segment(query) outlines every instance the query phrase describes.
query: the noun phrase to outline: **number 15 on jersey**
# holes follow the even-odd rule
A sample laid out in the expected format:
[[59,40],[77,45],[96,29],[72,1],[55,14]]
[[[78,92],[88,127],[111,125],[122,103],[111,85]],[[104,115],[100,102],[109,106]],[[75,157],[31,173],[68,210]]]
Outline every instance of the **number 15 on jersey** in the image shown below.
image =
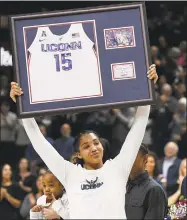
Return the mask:
[[56,71],[59,72],[61,71],[61,69],[65,71],[68,71],[72,69],[72,60],[67,58],[68,57],[72,56],[71,55],[71,53],[66,53],[64,54],[55,54],[54,56],[56,64]]

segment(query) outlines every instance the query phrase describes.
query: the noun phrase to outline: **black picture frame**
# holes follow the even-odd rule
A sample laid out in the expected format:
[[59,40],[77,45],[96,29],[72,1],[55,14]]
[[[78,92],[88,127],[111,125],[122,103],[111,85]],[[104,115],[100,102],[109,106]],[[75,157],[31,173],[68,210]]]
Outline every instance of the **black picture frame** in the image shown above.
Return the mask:
[[[22,87],[24,83],[23,83],[21,79],[20,63],[20,59],[18,52],[18,46],[17,42],[19,39],[17,38],[18,32],[16,28],[16,22],[31,20],[47,18],[51,18],[61,16],[67,16],[80,15],[104,12],[117,11],[124,10],[139,9],[140,13],[140,18],[141,28],[143,39],[143,44],[145,55],[145,64],[147,71],[151,63],[150,46],[148,30],[146,11],[145,4],[144,2],[132,3],[127,3],[111,5],[107,6],[103,6],[88,8],[59,11],[45,12],[30,14],[13,15],[9,16],[9,20],[11,32],[11,36],[13,55],[13,64],[15,76],[15,81]],[[23,105],[25,101],[29,97],[22,98],[25,96],[21,96],[17,99],[17,103],[18,117],[20,118],[24,118],[40,116],[45,115],[53,115],[71,113],[75,112],[79,112],[92,111],[105,108],[118,108],[126,106],[127,107],[134,106],[147,105],[151,105],[155,104],[156,100],[154,89],[154,85],[152,81],[147,80],[147,84],[148,90],[148,94],[149,98],[146,99],[127,101],[114,102],[101,104],[102,103],[81,106],[67,107],[66,108],[60,107],[51,108],[45,107],[41,110],[41,109],[32,110],[32,111],[24,109]]]

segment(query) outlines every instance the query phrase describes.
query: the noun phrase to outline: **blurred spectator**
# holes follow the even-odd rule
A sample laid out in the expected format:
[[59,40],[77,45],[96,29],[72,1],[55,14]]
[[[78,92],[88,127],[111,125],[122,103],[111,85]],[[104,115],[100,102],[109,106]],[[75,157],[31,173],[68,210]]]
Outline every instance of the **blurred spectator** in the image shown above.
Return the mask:
[[18,166],[18,170],[15,175],[15,179],[17,183],[18,181],[20,188],[21,188],[23,192],[22,194],[25,196],[26,196],[26,194],[30,193],[32,189],[32,186],[35,180],[35,175],[34,177],[30,171],[30,166],[29,162],[26,158],[22,158],[19,162]]
[[182,98],[178,101],[177,112],[173,115],[173,119],[171,123],[170,124],[170,129],[172,129],[171,138],[172,141],[177,142],[181,140],[181,136],[184,134],[186,129],[184,129],[184,131],[180,128],[183,128],[183,123],[185,126],[186,116],[187,116],[186,113],[186,109],[187,105],[186,101],[187,99],[183,97],[184,98]]
[[164,84],[161,89],[161,99],[164,96],[166,98],[165,103],[166,103],[168,107],[171,112],[175,112],[177,107],[177,100],[176,98],[172,96],[172,89],[171,85],[167,84]]
[[16,146],[16,155],[15,155],[17,158],[17,164],[21,158],[25,157],[25,152],[27,147],[30,142],[29,138],[28,137],[22,124],[22,120],[18,120],[18,123],[16,125],[16,134],[15,132],[16,140],[15,142]]
[[111,152],[111,156],[112,158],[116,157],[119,153],[127,135],[134,120],[136,109],[137,108],[132,107],[131,108],[113,109],[112,110],[112,116],[111,114],[110,119],[112,126],[112,141]]
[[145,170],[148,172],[149,176],[150,176],[155,180],[160,183],[159,180],[159,172],[158,159],[155,153],[153,152],[149,152],[147,159],[147,162],[145,166]]
[[33,184],[32,191],[32,192],[25,196],[25,197],[23,201],[21,206],[20,211],[21,216],[25,219],[30,219],[30,209],[36,205],[36,203],[37,199],[43,195],[42,180],[42,175],[39,175],[36,180],[37,181]]
[[180,67],[177,64],[177,59],[178,59],[180,55],[180,51],[179,48],[175,47],[174,47],[170,49],[169,48],[168,54],[165,59],[165,63],[162,67],[162,68],[161,72],[162,71],[166,77],[167,81],[170,85],[172,85],[178,72]]
[[187,158],[186,158],[182,160],[179,170],[179,177],[177,183],[178,183],[178,187],[177,191],[168,198],[168,205],[169,207],[174,204],[178,201],[180,196],[184,194],[182,193],[186,194],[182,191],[182,185],[183,181],[187,174],[186,168],[187,160],[186,162]]
[[187,65],[186,64],[186,57],[187,43],[186,41],[182,41],[179,46],[181,54],[180,53],[180,57],[179,55],[177,62],[178,60],[178,65],[183,66]]
[[[39,155],[37,154],[32,145],[33,144],[29,144],[27,147],[25,154],[25,156],[29,161],[33,161],[31,163],[31,169],[35,169],[34,167],[38,165],[38,164],[43,162]],[[46,126],[42,124],[38,126],[40,127],[39,128],[41,132],[48,142],[52,145],[54,144],[54,140],[51,138],[47,136],[47,133]]]
[[52,117],[51,118],[51,124],[48,128],[49,132],[49,136],[54,140],[55,140],[61,136],[60,129],[61,125],[65,123],[66,121],[65,119],[65,115],[57,115]]
[[167,55],[168,51],[168,44],[165,37],[164,36],[160,36],[158,39],[159,45],[159,50],[162,57],[163,58]]
[[169,124],[172,120],[172,115],[173,115],[169,108],[167,104],[167,96],[165,95],[161,95],[160,98],[160,104],[158,108],[153,110],[150,115],[153,121],[152,130],[152,143],[153,141],[152,151],[154,151],[157,155],[158,157],[162,157],[164,152],[163,153],[163,148],[165,144],[169,141],[171,132],[168,128],[169,126]]
[[1,105],[1,114],[0,118],[1,122],[0,129],[0,138],[1,136],[0,143],[0,165],[7,163],[11,164],[14,168],[15,164],[15,130],[17,121],[17,117],[16,114],[10,111],[10,106],[8,102],[4,101],[3,101]]
[[79,113],[69,113],[67,114],[66,115],[66,123],[67,123],[71,125],[71,128],[73,125],[73,128],[77,126],[76,125],[78,121],[78,117]]
[[159,68],[161,64],[161,59],[159,55],[159,48],[156,46],[151,46],[151,53],[152,59],[152,63],[156,64],[157,68]]
[[110,111],[107,109],[102,109],[104,110],[96,111],[95,111],[91,113],[90,114],[86,120],[86,121],[85,125],[84,130],[92,130],[99,134],[102,137],[106,139],[111,143],[111,130],[113,121],[111,115]]
[[182,160],[177,157],[178,151],[179,150],[177,144],[173,142],[168,142],[165,147],[164,150],[165,156],[160,162],[160,173],[161,173],[163,177],[162,182],[165,186],[166,187],[167,195],[170,196],[177,191],[178,187],[178,183],[177,183],[179,176],[179,168]]
[[178,113],[177,111],[178,116],[176,117],[180,118],[177,120],[184,121],[186,119],[186,115],[187,109],[186,111],[187,103],[187,99],[184,97],[182,98],[178,101]]
[[17,122],[17,118],[16,114],[10,111],[10,106],[8,102],[4,101],[1,105],[1,141],[4,142],[14,142],[15,140],[15,126]]
[[149,149],[152,149],[152,131],[153,121],[150,117],[148,120],[148,122],[146,128],[145,134],[143,139],[143,143],[147,145],[145,146],[148,146]]
[[47,131],[47,127],[51,125],[52,122],[51,117],[47,116],[43,116],[41,117],[37,117],[36,119],[38,123],[44,126],[46,131],[45,132]]
[[91,114],[90,113],[84,112],[82,113],[75,113],[69,114],[71,113],[61,115],[53,116],[51,119],[51,124],[48,128],[49,133],[48,131],[49,136],[53,138],[54,140],[58,139],[61,135],[60,129],[62,124],[64,124],[66,123],[70,125],[72,129],[71,130],[71,136],[75,136],[83,130],[85,122],[86,122],[87,115]]
[[51,129],[52,123],[52,118],[54,117],[50,116],[40,116],[35,118],[38,124],[42,126],[40,127],[43,127],[41,131],[42,133],[44,130],[44,134],[42,134],[50,140],[48,141],[52,144],[53,141],[51,137],[51,140],[48,136],[52,135],[50,133],[52,132],[50,132],[52,128]]
[[54,140],[51,138],[47,136],[47,132],[46,125],[42,124],[39,126],[41,132],[48,142],[52,145],[54,144]]
[[7,97],[9,93],[9,86],[8,77],[5,75],[1,75],[0,78],[0,96],[2,97],[4,97],[2,96]]
[[161,90],[166,83],[167,85],[167,80],[165,76],[163,75],[162,74],[159,78],[159,84],[158,85],[159,93],[161,93]]
[[80,113],[76,113],[72,114],[72,115],[71,117],[69,113],[66,118],[67,123],[71,125],[72,127],[72,136],[74,137],[78,135],[82,130],[84,130],[87,119],[90,114],[90,112],[84,112]]
[[183,72],[179,72],[182,73],[177,77],[179,78],[176,78],[174,83],[173,86],[174,96],[178,99],[182,98],[186,96],[186,88],[185,84],[186,80],[185,76],[186,77],[183,73],[185,73],[184,70]]
[[74,152],[73,143],[74,143],[74,139],[71,135],[71,128],[69,124],[66,123],[62,125],[60,131],[61,133],[61,137],[59,139],[55,140],[54,145],[54,147],[58,152],[64,159],[69,160],[71,156]]
[[9,220],[20,220],[19,213],[19,208],[23,199],[20,187],[12,181],[12,169],[10,165],[6,164],[2,166],[0,170],[0,219]]
[[10,51],[6,50],[6,48],[2,47],[0,47],[0,55],[1,53],[0,60],[0,66],[12,66],[12,54],[11,56]]

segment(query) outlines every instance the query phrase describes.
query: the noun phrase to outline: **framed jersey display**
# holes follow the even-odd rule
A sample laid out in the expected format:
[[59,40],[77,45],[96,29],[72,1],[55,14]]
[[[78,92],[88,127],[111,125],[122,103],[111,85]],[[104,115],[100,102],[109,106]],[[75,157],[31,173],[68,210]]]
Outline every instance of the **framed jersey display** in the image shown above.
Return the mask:
[[25,94],[18,98],[18,114],[20,118],[29,117],[33,117],[45,114],[61,114],[76,111],[87,111],[102,108],[119,108],[123,105],[130,106],[137,105],[154,104],[155,98],[153,84],[147,77],[147,70],[151,64],[147,22],[144,3],[133,3],[74,10],[46,12],[31,14],[10,16],[10,20],[13,54],[13,60],[16,79]]

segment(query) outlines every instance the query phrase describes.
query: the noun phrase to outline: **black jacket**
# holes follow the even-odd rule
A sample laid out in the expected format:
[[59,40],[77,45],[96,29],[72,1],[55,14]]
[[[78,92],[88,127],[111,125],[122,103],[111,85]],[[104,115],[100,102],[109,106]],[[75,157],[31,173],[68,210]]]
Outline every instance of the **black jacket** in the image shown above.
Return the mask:
[[[175,193],[177,191],[178,187],[178,183],[177,183],[179,176],[179,170],[181,162],[181,159],[177,158],[176,158],[172,166],[169,167],[167,175],[167,189],[166,187],[167,195],[168,197]],[[163,166],[164,158],[163,160],[162,158],[161,163],[160,173],[163,173]]]
[[147,172],[145,172],[139,176],[134,180],[129,180],[127,184],[127,189],[125,197],[125,208],[127,219],[136,219],[140,220],[147,219],[157,219],[157,220],[161,219],[163,220],[167,215],[167,198],[163,189],[157,182],[150,177],[149,176]]

